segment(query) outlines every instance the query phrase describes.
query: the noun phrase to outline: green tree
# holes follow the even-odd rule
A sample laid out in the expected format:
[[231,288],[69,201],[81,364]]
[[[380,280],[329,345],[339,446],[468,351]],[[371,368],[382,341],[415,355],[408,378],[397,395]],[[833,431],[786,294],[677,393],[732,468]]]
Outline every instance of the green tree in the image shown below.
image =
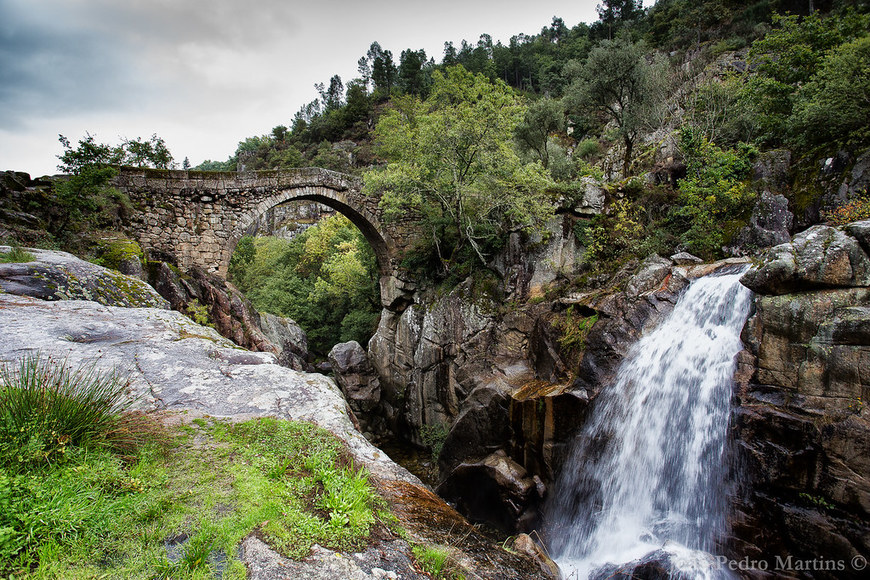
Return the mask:
[[609,40],[613,38],[615,32],[622,23],[635,20],[643,14],[642,4],[641,0],[603,0],[602,4],[597,5],[596,10],[599,15],[600,21],[607,27]]
[[544,192],[552,183],[539,163],[523,164],[511,145],[514,130],[522,118],[524,107],[509,87],[500,81],[491,82],[480,74],[472,74],[459,65],[433,74],[434,83],[429,97],[424,101],[410,96],[394,100],[394,107],[381,117],[375,130],[378,153],[388,160],[386,167],[365,173],[366,193],[382,192],[381,203],[388,217],[416,215],[431,234],[431,248],[445,272],[457,263],[477,259],[485,265],[487,246],[498,243],[506,231],[539,229],[552,209],[552,202]]
[[750,62],[756,69],[756,73],[747,77],[739,95],[747,137],[769,145],[778,145],[785,141],[789,132],[789,118],[793,110],[798,89],[814,77],[827,52],[843,43],[866,35],[870,25],[870,15],[851,12],[824,17],[817,12],[807,16],[791,15],[773,17],[775,28],[762,38],[753,43],[750,52]]
[[522,152],[533,152],[539,159],[543,167],[548,168],[550,161],[550,135],[564,128],[564,113],[562,104],[558,101],[546,97],[532,103],[528,108],[522,120],[515,129],[515,139]]
[[55,235],[66,234],[69,224],[79,222],[85,215],[95,212],[100,206],[100,200],[108,192],[111,179],[119,172],[111,165],[118,165],[123,156],[119,149],[96,141],[93,135],[87,133],[84,138],[79,140],[78,146],[74,148],[66,137],[59,135],[59,140],[64,150],[58,157],[60,161],[58,168],[61,172],[69,174],[68,178],[55,184],[54,191],[57,203],[56,207],[57,217],[50,222],[49,229]]
[[359,231],[344,217],[339,215],[323,219],[291,241],[270,237],[242,237],[230,261],[230,278],[246,295],[257,309],[292,318],[306,331],[312,351],[325,355],[333,345],[341,341],[356,340],[364,345],[374,332],[380,307],[378,295],[376,259],[372,250]]
[[425,51],[421,49],[416,51],[408,49],[401,52],[398,72],[399,86],[404,93],[423,95],[428,83],[428,76],[424,68],[428,63]]
[[664,100],[663,83],[667,78],[666,63],[661,59],[657,59],[651,64],[646,60],[645,47],[642,43],[633,43],[624,36],[612,41],[603,41],[591,51],[586,62],[573,61],[566,66],[566,73],[574,79],[566,92],[565,101],[567,110],[581,115],[591,113],[603,115],[616,125],[616,132],[624,145],[623,162],[623,176],[628,177],[636,139],[642,130],[650,127],[650,123],[657,118],[656,109]]
[[710,259],[720,254],[722,246],[736,230],[737,226],[745,223],[744,219],[751,208],[756,195],[745,182],[757,153],[754,147],[742,144],[736,149],[723,149],[708,141],[700,131],[686,127],[680,132],[680,143],[687,165],[687,176],[679,181],[678,204],[671,211],[671,219],[675,230],[689,251]]
[[800,146],[809,146],[826,143],[864,147],[870,144],[870,35],[840,46],[828,53],[820,63],[816,74],[796,94],[794,111],[789,120],[793,142]]
[[139,167],[152,167],[160,169],[169,169],[173,167],[173,158],[163,139],[154,134],[148,141],[139,138],[131,139],[125,139],[122,144],[116,151],[119,156],[119,164],[128,165]]

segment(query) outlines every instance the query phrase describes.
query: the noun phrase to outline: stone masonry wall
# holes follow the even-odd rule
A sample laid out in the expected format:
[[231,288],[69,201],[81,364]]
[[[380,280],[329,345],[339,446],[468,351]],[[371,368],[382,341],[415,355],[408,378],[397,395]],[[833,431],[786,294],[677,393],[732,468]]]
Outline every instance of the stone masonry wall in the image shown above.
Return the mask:
[[382,221],[378,198],[362,195],[360,181],[352,176],[316,168],[306,168],[289,171],[262,171],[245,173],[184,171],[123,168],[113,184],[129,196],[135,208],[127,224],[128,231],[148,252],[175,256],[181,269],[187,269],[196,265],[225,276],[235,245],[248,228],[261,216],[278,204],[298,199],[315,201],[333,208],[347,216],[362,232],[374,249],[382,275],[388,275],[395,270],[400,255],[410,244],[413,234],[408,223]]

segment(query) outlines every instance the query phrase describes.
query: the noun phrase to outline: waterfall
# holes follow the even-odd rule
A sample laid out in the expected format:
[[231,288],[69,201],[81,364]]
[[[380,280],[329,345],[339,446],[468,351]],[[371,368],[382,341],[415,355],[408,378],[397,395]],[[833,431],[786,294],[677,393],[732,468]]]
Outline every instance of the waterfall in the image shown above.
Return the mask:
[[620,366],[614,383],[605,387],[599,395],[584,430],[574,442],[546,510],[551,550],[566,580],[633,572],[623,566],[645,557],[666,562],[674,578],[712,578],[726,575],[711,554],[727,527],[727,434],[736,354],[743,348],[739,336],[751,305],[751,292],[739,283],[740,273],[705,277],[692,282],[662,325],[635,344]]

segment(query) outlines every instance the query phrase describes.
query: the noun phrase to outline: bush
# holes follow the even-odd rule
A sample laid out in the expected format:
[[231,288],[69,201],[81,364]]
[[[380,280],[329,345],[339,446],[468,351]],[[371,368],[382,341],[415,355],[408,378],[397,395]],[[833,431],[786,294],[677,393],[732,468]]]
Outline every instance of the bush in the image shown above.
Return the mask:
[[97,371],[94,366],[73,368],[65,361],[59,361],[36,354],[22,358],[17,366],[6,364],[0,372],[0,465],[12,471],[63,462],[70,447],[95,447],[120,443],[124,429],[119,429],[121,422],[120,412],[129,404],[125,397],[129,382],[115,373],[107,374]]
[[745,182],[757,153],[754,147],[739,143],[738,149],[722,149],[706,139],[698,130],[686,127],[681,130],[680,143],[686,158],[687,176],[678,183],[679,189],[678,206],[671,211],[670,218],[684,245],[688,250],[705,258],[712,258],[718,255],[722,246],[751,209],[756,195]]
[[850,201],[834,210],[828,212],[824,212],[823,216],[827,223],[833,226],[842,226],[857,221],[870,219],[870,192],[865,194]]

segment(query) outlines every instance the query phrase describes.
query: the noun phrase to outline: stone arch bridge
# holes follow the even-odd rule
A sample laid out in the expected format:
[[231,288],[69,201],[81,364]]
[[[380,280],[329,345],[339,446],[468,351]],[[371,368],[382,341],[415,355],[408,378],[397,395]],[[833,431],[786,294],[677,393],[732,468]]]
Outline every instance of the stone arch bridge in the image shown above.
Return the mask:
[[343,214],[359,229],[374,250],[381,275],[382,299],[387,303],[389,297],[384,295],[386,280],[391,279],[393,293],[404,286],[397,277],[400,257],[412,241],[412,226],[408,220],[383,221],[378,198],[362,195],[360,180],[349,175],[317,168],[260,171],[243,173],[125,168],[121,169],[113,184],[129,196],[134,208],[126,222],[129,232],[147,252],[173,255],[182,269],[197,266],[226,277],[231,256],[238,242],[255,220],[275,206],[288,201],[305,200],[319,202]]

